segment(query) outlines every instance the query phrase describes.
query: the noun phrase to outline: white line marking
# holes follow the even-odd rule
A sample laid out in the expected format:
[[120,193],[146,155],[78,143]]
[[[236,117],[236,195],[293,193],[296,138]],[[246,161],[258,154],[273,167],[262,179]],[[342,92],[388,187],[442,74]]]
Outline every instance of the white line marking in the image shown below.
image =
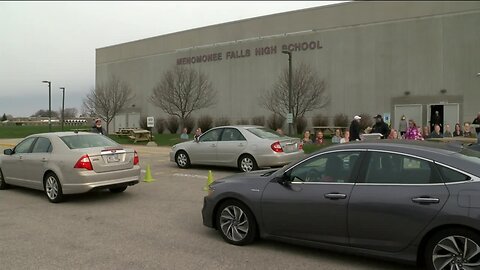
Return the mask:
[[173,176],[184,177],[188,177],[197,178],[206,179],[209,177],[201,175],[185,174],[180,173],[176,173],[174,174],[173,175]]

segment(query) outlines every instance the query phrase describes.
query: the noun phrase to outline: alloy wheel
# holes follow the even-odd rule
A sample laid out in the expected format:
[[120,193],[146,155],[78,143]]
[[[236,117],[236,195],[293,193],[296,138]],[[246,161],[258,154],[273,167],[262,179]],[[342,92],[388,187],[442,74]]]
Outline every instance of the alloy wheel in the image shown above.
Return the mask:
[[50,198],[48,199],[54,200],[57,198],[59,189],[57,180],[53,176],[49,176],[46,180],[45,187],[47,195]]
[[179,153],[177,156],[177,162],[180,167],[186,167],[188,163],[188,159],[185,153]]
[[249,172],[253,170],[254,165],[253,160],[249,157],[244,157],[241,161],[241,169],[245,172]]
[[446,237],[439,241],[435,247],[434,247],[432,256],[433,264],[436,270],[445,270],[449,269],[462,270],[472,270],[480,268],[480,245],[468,237],[455,235]]
[[244,211],[240,207],[233,205],[225,207],[221,213],[220,220],[220,227],[224,235],[230,240],[236,242],[242,241],[247,236],[249,229],[249,223],[248,218]]

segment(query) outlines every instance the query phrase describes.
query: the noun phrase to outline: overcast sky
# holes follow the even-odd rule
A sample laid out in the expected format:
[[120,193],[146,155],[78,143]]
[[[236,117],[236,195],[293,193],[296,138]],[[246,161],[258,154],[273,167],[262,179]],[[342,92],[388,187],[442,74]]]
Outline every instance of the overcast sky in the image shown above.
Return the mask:
[[95,49],[102,47],[204,26],[288,11],[332,4],[340,1],[294,1],[248,2],[93,2],[0,2],[0,117],[4,113],[16,116],[29,116],[41,109],[48,109],[48,86],[40,81],[47,80],[52,81],[52,110],[60,110],[62,94],[59,87],[66,87],[66,96],[65,107],[75,107],[80,110],[83,98],[94,85],[95,79]]

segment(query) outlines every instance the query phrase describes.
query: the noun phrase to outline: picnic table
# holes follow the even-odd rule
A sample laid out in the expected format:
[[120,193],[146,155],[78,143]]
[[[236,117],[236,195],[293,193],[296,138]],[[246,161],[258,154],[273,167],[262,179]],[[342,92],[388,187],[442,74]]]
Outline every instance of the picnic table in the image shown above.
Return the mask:
[[128,137],[133,140],[134,144],[135,143],[139,141],[150,141],[153,137],[150,132],[151,131],[145,130],[133,130],[133,132]]

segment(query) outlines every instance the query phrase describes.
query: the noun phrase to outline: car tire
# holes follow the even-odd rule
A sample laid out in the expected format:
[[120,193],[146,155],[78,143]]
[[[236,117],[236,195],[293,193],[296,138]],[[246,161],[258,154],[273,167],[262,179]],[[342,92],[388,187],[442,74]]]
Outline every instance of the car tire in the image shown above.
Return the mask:
[[124,192],[127,188],[127,186],[123,186],[121,187],[111,188],[108,190],[112,193],[120,193]]
[[5,181],[3,174],[3,173],[0,168],[0,190],[4,190],[9,188],[9,186]]
[[64,200],[64,197],[61,184],[57,176],[53,173],[49,173],[45,176],[44,181],[44,190],[45,194],[50,202],[54,203],[58,203]]
[[433,270],[454,269],[464,269],[462,266],[471,266],[465,269],[476,269],[480,262],[480,254],[469,257],[470,252],[480,250],[480,234],[477,232],[469,229],[461,228],[453,228],[442,230],[434,234],[427,242],[424,255],[426,269]]
[[184,169],[185,169],[191,166],[190,161],[188,154],[185,151],[181,150],[177,152],[175,156],[175,161],[178,167]]
[[236,200],[228,200],[221,204],[216,214],[216,225],[223,239],[228,243],[240,246],[250,244],[255,240],[257,227],[256,222],[253,215],[246,205]]
[[248,172],[253,171],[258,169],[258,167],[255,159],[250,155],[249,154],[245,154],[240,157],[238,161],[238,168],[243,172]]

